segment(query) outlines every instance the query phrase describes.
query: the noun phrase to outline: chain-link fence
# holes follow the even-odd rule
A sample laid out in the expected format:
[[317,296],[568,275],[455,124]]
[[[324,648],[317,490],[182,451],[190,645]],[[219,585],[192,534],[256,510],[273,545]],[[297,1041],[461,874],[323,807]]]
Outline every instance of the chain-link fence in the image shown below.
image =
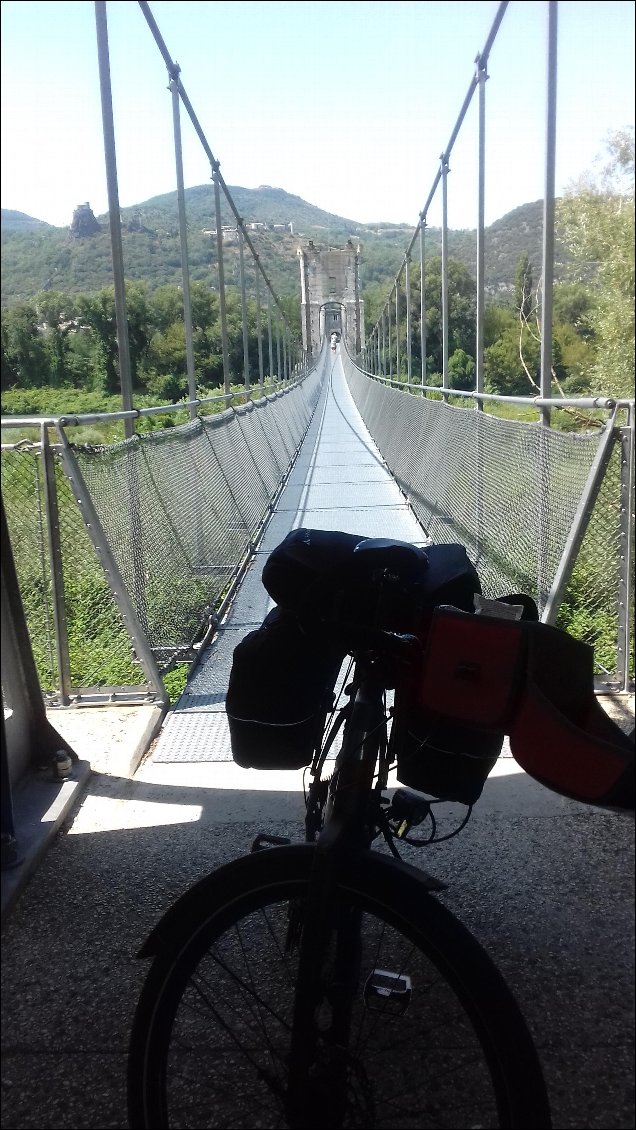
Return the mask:
[[[62,599],[56,602],[55,551],[51,542],[41,444],[10,445],[2,450],[2,491],[20,588],[42,688],[48,701],[59,701],[66,685],[85,699],[100,690],[149,692],[149,684],[127,626],[99,549],[107,545],[161,673],[179,660],[191,661],[249,552],[300,445],[316,405],[320,389],[320,375],[314,370],[299,384],[215,416],[199,418],[183,426],[147,433],[117,444],[98,447],[52,445],[55,489],[53,527],[58,529]],[[91,522],[77,486],[77,471],[97,518]]]
[[[310,422],[321,387],[316,370],[297,386],[226,412],[104,447],[54,445],[51,450],[55,491],[48,491],[40,444],[14,444],[2,451],[2,492],[23,601],[41,683],[48,701],[112,690],[151,696],[151,685],[105,567],[99,544],[108,546],[160,673],[179,660],[191,662],[249,553]],[[599,446],[599,435],[565,433],[409,395],[371,379],[344,358],[350,388],[366,423],[403,492],[434,542],[462,541],[478,567],[486,595],[528,591],[544,607],[571,533]],[[624,442],[612,450],[556,623],[594,646],[598,672],[611,681],[621,664],[621,648],[629,651],[628,669],[633,672],[633,641],[626,630],[626,610],[633,606],[626,569]],[[92,524],[75,483],[70,486],[74,466],[96,516]],[[628,535],[633,539],[633,513]]]
[[[343,357],[347,379],[359,410],[387,464],[433,542],[463,542],[478,569],[486,595],[494,597],[510,591],[532,594],[543,611],[568,543],[600,447],[599,433],[563,433],[540,425],[494,417],[481,412],[414,395],[374,380],[356,367],[351,358]],[[624,503],[621,499],[621,444],[615,443],[556,623],[594,646],[598,673],[614,677],[621,666],[620,637],[625,601],[620,595],[625,557]]]
[[[633,606],[633,577],[627,574],[627,560],[633,558],[634,521],[633,496],[625,511],[620,495],[625,493],[625,484],[621,474],[624,466],[623,446],[626,436],[626,428],[615,445],[559,611],[557,624],[576,637],[594,646],[597,672],[611,683],[619,667],[624,666],[633,680],[634,673],[634,649],[633,620],[629,613]],[[626,554],[625,538],[631,539],[631,552]]]
[[48,701],[58,699],[63,682],[88,691],[99,686],[144,687],[145,677],[134,654],[129,635],[98,560],[80,511],[58,459],[54,457],[55,504],[57,532],[63,569],[63,602],[57,608],[54,582],[55,560],[52,550],[46,486],[41,444],[30,443],[17,449],[7,448],[2,451],[2,492],[21,594],[36,664],[43,692]]

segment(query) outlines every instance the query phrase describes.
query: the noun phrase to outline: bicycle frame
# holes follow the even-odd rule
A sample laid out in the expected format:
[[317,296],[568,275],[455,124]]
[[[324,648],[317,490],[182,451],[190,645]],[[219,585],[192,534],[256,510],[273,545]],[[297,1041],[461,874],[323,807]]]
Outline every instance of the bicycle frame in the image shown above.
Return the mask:
[[[338,755],[328,795],[323,828],[318,838],[315,862],[303,918],[298,981],[291,1040],[287,1108],[290,1124],[296,1127],[339,1125],[346,1106],[347,1056],[353,1000],[357,987],[360,952],[361,913],[351,908],[338,907],[335,925],[331,911],[335,881],[345,855],[369,847],[375,835],[377,809],[373,803],[373,791],[379,794],[386,783],[386,766],[381,764],[378,783],[374,790],[374,776],[386,746],[385,735],[384,680],[359,656],[353,682],[351,708],[346,718],[342,748]],[[331,1011],[330,1027],[320,1032],[316,1015],[325,998],[325,970],[330,942],[335,932],[335,952],[332,977],[327,995]],[[321,1037],[325,1046],[326,1060],[323,1066],[316,1062]]]

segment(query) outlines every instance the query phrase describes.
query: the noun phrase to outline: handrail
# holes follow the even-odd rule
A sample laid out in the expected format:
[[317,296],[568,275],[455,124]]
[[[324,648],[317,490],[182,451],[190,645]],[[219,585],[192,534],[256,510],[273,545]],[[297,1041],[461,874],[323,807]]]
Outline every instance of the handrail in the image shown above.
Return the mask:
[[630,409],[636,405],[636,398],[612,398],[601,395],[589,397],[567,398],[526,397],[501,394],[494,394],[442,387],[438,385],[426,385],[389,378],[374,374],[366,373],[371,379],[402,389],[432,392],[462,398],[469,398],[483,401],[506,402],[531,407],[566,407],[591,408],[611,410],[616,407]]
[[[76,414],[66,413],[54,416],[1,416],[0,423],[1,428],[35,427],[74,426],[121,421],[128,419],[136,419],[141,417],[185,411],[215,402],[251,399],[243,391],[238,394],[224,394],[199,400],[185,401],[158,406],[113,412]],[[265,394],[265,396],[286,392],[298,386],[304,378],[276,386],[273,394]],[[259,392],[258,400],[263,399]]]

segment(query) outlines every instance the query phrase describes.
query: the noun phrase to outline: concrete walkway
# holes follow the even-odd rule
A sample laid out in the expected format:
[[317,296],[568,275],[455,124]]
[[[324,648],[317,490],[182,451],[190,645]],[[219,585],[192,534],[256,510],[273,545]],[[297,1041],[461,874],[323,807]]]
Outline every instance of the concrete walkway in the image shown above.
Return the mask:
[[[134,957],[153,925],[184,889],[221,863],[246,852],[260,830],[302,839],[302,773],[262,773],[240,770],[228,761],[197,760],[160,760],[161,749],[178,717],[194,728],[193,747],[208,740],[201,714],[224,716],[218,703],[201,701],[218,693],[194,678],[187,692],[201,696],[195,704],[185,696],[136,772],[131,772],[157,719],[139,712],[110,714],[93,712],[90,739],[76,734],[78,754],[93,765],[80,808],[63,824],[8,919],[2,941],[2,1126],[8,1130],[122,1130],[126,1129],[125,1068],[130,1024],[147,965]],[[633,1049],[633,820],[571,802],[547,791],[518,769],[511,758],[500,759],[467,826],[459,837],[420,853],[408,848],[404,856],[450,884],[444,900],[487,947],[517,996],[537,1044],[547,1080],[556,1129],[632,1128],[634,1124]],[[401,496],[391,498],[384,515],[364,502],[364,482],[348,480],[357,464],[350,453],[332,447],[331,426],[338,416],[352,426],[356,418],[336,361],[330,398],[321,406],[255,562],[246,605],[236,604],[227,632],[261,621],[269,602],[258,582],[264,556],[293,525],[334,528],[415,539],[414,519]],[[362,431],[368,475],[378,476],[383,463]],[[449,805],[443,818],[449,830],[458,813]],[[331,499],[320,507],[320,487]],[[297,506],[286,506],[296,489]],[[625,710],[625,727],[634,725]]]

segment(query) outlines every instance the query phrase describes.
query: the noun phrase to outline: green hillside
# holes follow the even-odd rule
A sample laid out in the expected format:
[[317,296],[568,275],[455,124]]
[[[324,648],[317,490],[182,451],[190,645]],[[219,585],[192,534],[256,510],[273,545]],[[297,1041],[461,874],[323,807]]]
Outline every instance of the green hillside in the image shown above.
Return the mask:
[[[279,188],[264,186],[253,189],[231,186],[230,191],[243,222],[267,225],[249,234],[276,291],[282,295],[299,293],[298,246],[312,238],[320,245],[342,246],[350,237],[362,245],[361,283],[363,288],[370,283],[389,281],[399,268],[414,228],[381,224],[370,227],[327,212]],[[108,216],[97,217],[102,230],[90,237],[74,238],[68,228],[56,228],[19,212],[2,210],[2,306],[8,306],[49,289],[71,294],[92,293],[112,284],[112,273]],[[176,191],[122,210],[122,236],[126,278],[146,282],[150,289],[180,281],[181,262]],[[490,295],[510,293],[519,256],[526,251],[538,274],[541,256],[542,203],[538,201],[519,207],[486,229],[486,284]],[[215,283],[216,248],[213,186],[209,183],[185,190],[191,278]],[[475,273],[476,238],[475,231],[450,231],[449,253]],[[238,249],[229,245],[224,252],[226,283],[238,285]],[[431,254],[440,253],[441,229],[427,228],[427,246]],[[223,196],[222,201],[222,224],[229,227],[237,222]],[[250,254],[246,255],[248,287],[253,279]],[[286,231],[273,231],[273,225],[286,225]]]
[[17,232],[31,230],[38,228],[48,228],[51,226],[42,221],[19,211],[7,209],[2,209],[2,231],[15,231]]

